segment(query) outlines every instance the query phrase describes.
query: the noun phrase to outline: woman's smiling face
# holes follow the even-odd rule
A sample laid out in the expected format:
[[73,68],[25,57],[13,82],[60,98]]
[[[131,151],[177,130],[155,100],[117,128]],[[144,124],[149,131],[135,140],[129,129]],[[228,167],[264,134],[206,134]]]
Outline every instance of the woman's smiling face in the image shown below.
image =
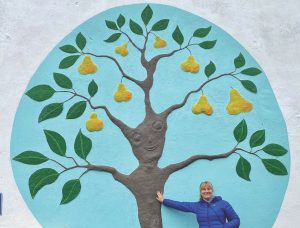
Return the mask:
[[208,185],[205,185],[201,187],[200,192],[202,199],[208,201],[212,198],[213,193],[213,189]]

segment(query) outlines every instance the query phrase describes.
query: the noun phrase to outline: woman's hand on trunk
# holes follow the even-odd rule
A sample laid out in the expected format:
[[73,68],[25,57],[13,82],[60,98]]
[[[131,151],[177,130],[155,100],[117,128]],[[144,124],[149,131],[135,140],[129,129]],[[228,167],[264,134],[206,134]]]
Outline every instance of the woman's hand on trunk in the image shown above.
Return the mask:
[[163,194],[161,193],[163,192],[157,191],[157,195],[156,199],[161,203],[163,202],[164,198]]

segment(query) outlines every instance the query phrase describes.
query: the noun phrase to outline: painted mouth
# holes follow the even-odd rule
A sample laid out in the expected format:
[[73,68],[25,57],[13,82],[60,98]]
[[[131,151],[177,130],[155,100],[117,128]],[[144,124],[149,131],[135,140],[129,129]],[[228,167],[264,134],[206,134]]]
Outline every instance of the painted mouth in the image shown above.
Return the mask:
[[145,150],[151,151],[155,150],[158,146],[159,145],[155,145],[153,146],[144,148],[147,149]]

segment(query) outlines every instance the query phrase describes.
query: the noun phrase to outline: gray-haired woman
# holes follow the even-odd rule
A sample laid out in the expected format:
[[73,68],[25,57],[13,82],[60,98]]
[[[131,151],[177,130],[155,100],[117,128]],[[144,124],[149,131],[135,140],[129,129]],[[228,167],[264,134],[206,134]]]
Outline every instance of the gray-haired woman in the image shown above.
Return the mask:
[[164,199],[164,197],[162,193],[158,191],[156,199],[165,206],[173,208],[182,211],[187,212],[191,212],[196,214],[199,227],[204,228],[238,228],[240,224],[240,220],[239,217],[230,204],[219,196],[214,196],[213,193],[214,193],[213,186],[209,181],[205,181],[200,184],[200,201],[196,202],[181,202],[168,199]]

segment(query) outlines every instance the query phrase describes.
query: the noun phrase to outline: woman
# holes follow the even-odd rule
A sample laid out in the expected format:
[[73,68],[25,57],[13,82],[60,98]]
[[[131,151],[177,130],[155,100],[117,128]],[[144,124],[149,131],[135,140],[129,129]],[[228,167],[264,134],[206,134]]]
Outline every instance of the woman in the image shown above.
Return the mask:
[[228,202],[223,200],[220,196],[213,196],[213,187],[211,183],[207,181],[200,183],[200,201],[196,202],[181,202],[165,199],[161,192],[157,192],[157,200],[164,205],[181,211],[187,212],[191,212],[196,214],[199,227],[204,228],[238,228],[240,224],[240,220],[238,216],[231,206]]

